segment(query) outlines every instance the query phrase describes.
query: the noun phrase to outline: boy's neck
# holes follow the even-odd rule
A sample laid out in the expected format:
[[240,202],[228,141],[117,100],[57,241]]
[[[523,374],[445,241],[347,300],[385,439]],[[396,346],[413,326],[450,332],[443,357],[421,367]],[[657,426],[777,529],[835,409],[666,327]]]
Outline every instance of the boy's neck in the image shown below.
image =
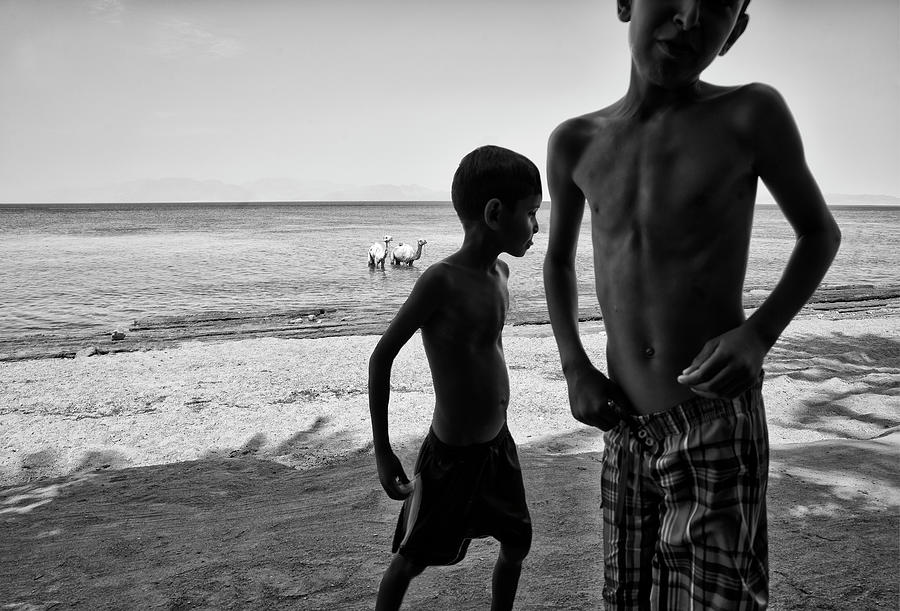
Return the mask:
[[652,115],[661,110],[683,105],[699,98],[704,83],[698,79],[677,89],[669,89],[651,83],[639,75],[633,65],[628,89],[621,101],[620,109],[626,116],[645,117]]
[[488,233],[475,229],[466,229],[463,244],[453,257],[456,263],[475,269],[484,270],[491,270],[496,263],[500,251],[493,242]]

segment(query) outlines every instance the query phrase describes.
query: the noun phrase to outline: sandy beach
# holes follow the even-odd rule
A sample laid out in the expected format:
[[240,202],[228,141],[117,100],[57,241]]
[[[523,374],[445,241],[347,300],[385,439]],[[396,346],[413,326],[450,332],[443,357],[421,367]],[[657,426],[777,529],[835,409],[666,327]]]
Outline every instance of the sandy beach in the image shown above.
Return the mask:
[[[389,542],[399,505],[383,495],[375,476],[366,393],[366,361],[378,337],[366,335],[309,339],[265,338],[181,343],[173,347],[66,359],[35,359],[0,363],[0,608],[371,609],[380,575],[389,559]],[[803,310],[768,356],[764,392],[772,451],[769,503],[773,609],[896,609],[900,514],[900,311],[893,300],[871,308],[825,311]],[[517,609],[597,609],[602,583],[598,502],[602,434],[571,419],[554,341],[547,325],[507,327],[504,340],[512,391],[508,425],[519,445],[535,526],[535,543],[524,570]],[[432,402],[430,373],[417,335],[395,361],[390,419],[393,441],[410,471],[417,447],[427,430]],[[495,543],[475,542],[466,561],[453,568],[429,571],[412,585],[409,609],[486,608]],[[585,343],[602,369],[605,336],[599,323],[585,323]]]

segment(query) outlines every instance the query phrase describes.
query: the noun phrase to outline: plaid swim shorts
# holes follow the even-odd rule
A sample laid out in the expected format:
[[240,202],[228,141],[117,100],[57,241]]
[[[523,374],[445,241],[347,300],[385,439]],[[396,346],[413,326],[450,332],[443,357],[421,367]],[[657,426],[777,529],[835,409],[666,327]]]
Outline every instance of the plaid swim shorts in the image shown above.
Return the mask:
[[603,518],[605,582],[603,594],[607,609],[673,610],[725,609],[731,611],[766,609],[768,601],[768,579],[766,493],[768,470],[768,437],[760,382],[733,400],[696,397],[664,412],[630,417],[604,434],[605,450],[601,475],[601,499]]

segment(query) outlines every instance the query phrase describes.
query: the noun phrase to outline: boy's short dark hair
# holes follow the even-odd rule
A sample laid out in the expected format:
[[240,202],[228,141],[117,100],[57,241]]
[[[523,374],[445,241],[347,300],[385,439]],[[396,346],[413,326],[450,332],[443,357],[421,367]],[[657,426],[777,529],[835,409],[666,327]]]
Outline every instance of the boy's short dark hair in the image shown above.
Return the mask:
[[462,159],[453,179],[451,191],[452,202],[461,221],[476,221],[482,219],[485,205],[491,198],[496,198],[504,204],[511,205],[529,196],[543,195],[539,170],[534,163],[524,156],[511,150],[499,146],[487,145],[473,150]]

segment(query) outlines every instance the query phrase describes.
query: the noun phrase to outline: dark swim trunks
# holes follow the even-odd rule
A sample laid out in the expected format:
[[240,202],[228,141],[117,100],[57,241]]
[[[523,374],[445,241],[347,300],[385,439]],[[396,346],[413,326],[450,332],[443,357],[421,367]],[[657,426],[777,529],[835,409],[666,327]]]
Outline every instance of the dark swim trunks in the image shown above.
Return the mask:
[[404,502],[397,525],[392,550],[415,562],[425,565],[452,565],[463,559],[472,538],[493,537],[507,545],[526,548],[530,545],[532,529],[516,447],[505,423],[497,437],[488,442],[464,446],[450,446],[440,441],[430,429],[421,447],[415,468],[414,491]]

